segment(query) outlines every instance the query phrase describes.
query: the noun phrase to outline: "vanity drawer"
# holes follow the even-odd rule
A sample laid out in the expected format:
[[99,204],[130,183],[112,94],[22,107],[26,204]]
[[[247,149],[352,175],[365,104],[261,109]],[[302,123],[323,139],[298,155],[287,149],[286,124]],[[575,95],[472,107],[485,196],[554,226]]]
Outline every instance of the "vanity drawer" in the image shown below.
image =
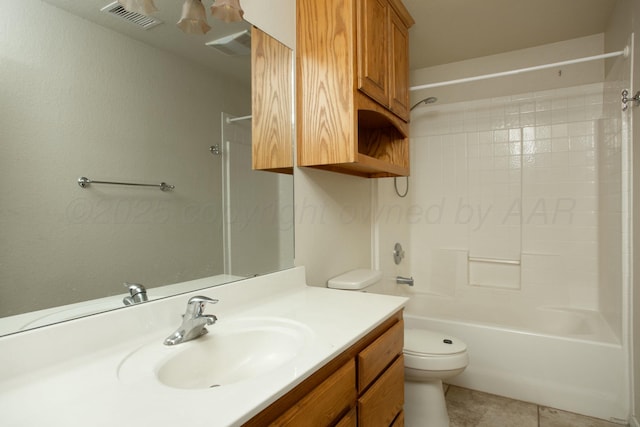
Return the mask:
[[391,327],[388,330],[357,355],[358,385],[358,392],[362,393],[403,350],[404,336],[404,324],[402,319]]
[[336,427],[357,427],[357,414],[356,409],[354,406],[349,412],[349,413],[344,416],[335,426]]
[[374,427],[396,425],[394,421],[403,408],[404,398],[404,360],[401,354],[395,361],[369,389],[365,394],[358,399],[358,427]]
[[391,426],[392,427],[403,427],[404,425],[404,411],[401,411],[396,418]]
[[345,414],[357,397],[355,385],[355,362],[352,358],[344,365],[299,401],[271,424],[273,426],[317,427],[334,425],[341,415]]

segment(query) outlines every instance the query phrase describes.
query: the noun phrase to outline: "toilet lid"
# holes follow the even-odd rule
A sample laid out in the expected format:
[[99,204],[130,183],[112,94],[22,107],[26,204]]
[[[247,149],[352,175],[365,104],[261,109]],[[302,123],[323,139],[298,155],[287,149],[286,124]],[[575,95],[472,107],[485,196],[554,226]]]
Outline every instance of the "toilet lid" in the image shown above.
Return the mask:
[[445,355],[465,352],[467,348],[466,344],[462,341],[452,336],[437,332],[420,329],[405,329],[404,338],[404,353],[416,355]]

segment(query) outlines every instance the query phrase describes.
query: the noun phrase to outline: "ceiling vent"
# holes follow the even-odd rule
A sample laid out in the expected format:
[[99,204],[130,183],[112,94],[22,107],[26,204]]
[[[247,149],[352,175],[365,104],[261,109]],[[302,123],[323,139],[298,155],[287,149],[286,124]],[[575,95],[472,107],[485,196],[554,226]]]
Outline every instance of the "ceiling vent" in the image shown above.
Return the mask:
[[102,8],[101,11],[134,24],[137,26],[147,30],[163,23],[164,22],[155,18],[134,12],[127,11],[116,1]]
[[249,29],[244,31],[220,38],[206,43],[205,45],[216,49],[227,55],[247,55],[251,53],[251,37]]

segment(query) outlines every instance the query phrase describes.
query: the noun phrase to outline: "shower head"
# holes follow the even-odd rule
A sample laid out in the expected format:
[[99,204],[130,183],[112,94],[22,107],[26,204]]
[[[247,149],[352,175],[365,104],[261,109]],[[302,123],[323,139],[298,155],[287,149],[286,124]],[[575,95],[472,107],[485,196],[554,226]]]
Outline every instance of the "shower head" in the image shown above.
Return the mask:
[[415,108],[421,104],[431,104],[437,102],[438,98],[434,97],[428,97],[426,98],[421,100],[414,105],[410,108],[410,111],[414,110]]

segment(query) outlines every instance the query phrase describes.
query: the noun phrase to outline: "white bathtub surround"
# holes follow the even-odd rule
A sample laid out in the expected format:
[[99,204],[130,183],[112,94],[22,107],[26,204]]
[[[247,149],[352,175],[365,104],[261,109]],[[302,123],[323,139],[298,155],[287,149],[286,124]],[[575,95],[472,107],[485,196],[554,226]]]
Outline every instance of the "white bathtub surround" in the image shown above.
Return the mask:
[[[0,338],[0,424],[15,426],[46,425],[85,426],[88,421],[95,426],[179,425],[208,426],[212,424],[223,426],[240,425],[302,381],[318,368],[354,343],[404,304],[404,298],[361,293],[350,293],[306,286],[304,267],[289,270],[151,302]],[[126,384],[118,379],[117,373],[121,363],[137,349],[155,342],[160,342],[178,326],[188,298],[197,294],[219,299],[219,304],[208,307],[206,311],[228,320],[246,317],[274,317],[300,323],[311,329],[313,337],[309,345],[293,362],[264,375],[230,385],[197,391],[176,389],[148,381],[142,381]],[[214,334],[216,324],[208,328]]]
[[[454,295],[484,292],[478,287],[515,289],[512,298],[535,301],[534,305],[557,304],[589,309],[598,308],[598,202],[596,140],[598,136],[598,121],[602,116],[603,83],[584,86],[430,107],[415,111],[412,121],[412,159],[422,167],[416,168],[412,177],[414,187],[411,203],[423,213],[411,218],[411,243],[406,252],[411,258],[417,290]],[[515,262],[511,264],[496,263],[479,266],[477,262],[455,262],[455,268],[440,267],[441,258],[449,252],[449,263],[454,262],[452,251],[466,251],[470,259],[485,258]],[[491,284],[491,273],[486,269],[492,269],[496,279]],[[470,272],[480,278],[463,277]]]

